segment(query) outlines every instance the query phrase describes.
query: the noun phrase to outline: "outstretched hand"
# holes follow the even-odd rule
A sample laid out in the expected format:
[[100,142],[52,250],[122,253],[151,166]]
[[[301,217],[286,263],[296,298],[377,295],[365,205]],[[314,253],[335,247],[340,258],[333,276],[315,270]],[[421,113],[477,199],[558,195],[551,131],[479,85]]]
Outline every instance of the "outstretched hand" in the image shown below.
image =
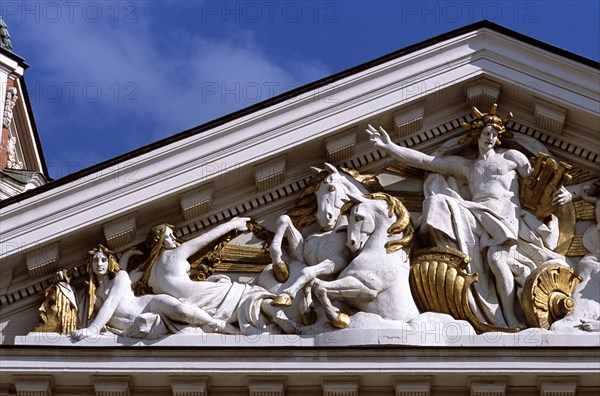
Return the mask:
[[251,220],[251,218],[249,217],[236,217],[231,219],[228,223],[230,225],[231,229],[231,230],[235,230],[239,231],[244,232],[248,231],[248,224]]
[[70,337],[73,342],[77,342],[89,337],[93,335],[95,335],[89,327],[87,328],[83,328],[72,332]]
[[375,146],[383,149],[387,149],[392,143],[391,139],[387,132],[380,125],[379,130],[375,129],[370,123],[365,131],[369,134],[371,143]]

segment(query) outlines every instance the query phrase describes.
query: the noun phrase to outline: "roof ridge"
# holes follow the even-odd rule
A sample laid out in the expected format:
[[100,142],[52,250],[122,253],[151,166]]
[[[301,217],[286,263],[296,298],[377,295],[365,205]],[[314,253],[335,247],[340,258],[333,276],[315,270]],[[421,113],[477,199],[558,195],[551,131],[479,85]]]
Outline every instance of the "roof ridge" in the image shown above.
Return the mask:
[[0,16],[0,48],[2,48],[12,52],[13,47],[11,41],[10,36],[7,25],[2,16]]

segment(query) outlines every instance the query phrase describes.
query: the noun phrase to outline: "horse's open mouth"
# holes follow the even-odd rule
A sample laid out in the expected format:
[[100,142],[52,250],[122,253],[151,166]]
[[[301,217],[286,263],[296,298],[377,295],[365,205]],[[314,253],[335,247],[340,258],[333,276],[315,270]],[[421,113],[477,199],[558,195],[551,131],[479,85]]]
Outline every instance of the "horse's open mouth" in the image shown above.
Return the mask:
[[362,249],[364,246],[364,241],[360,241],[360,242],[356,244],[350,245],[348,247],[352,253],[356,255],[356,254],[360,253]]

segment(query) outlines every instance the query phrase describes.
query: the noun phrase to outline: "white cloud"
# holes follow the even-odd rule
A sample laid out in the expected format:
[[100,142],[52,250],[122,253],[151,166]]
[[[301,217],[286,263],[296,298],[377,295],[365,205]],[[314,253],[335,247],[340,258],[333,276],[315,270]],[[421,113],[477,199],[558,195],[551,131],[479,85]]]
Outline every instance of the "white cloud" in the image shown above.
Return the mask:
[[[236,28],[228,29],[226,36],[214,37],[200,31],[178,27],[156,29],[151,14],[133,24],[105,22],[94,23],[62,20],[57,23],[7,20],[17,52],[25,56],[32,67],[26,74],[40,132],[49,161],[68,161],[61,157],[105,159],[261,101],[330,74],[328,68],[317,60],[283,60],[286,54],[271,54],[261,46],[253,31]],[[62,101],[52,102],[53,89],[61,89]],[[22,45],[25,51],[19,51],[18,44]]]

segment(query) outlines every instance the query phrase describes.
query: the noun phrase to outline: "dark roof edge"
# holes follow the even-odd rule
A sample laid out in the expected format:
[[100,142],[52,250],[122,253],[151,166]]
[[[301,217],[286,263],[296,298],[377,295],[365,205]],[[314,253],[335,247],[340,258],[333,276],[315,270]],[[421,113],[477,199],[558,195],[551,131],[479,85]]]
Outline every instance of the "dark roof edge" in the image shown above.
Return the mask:
[[534,46],[538,47],[544,50],[585,65],[596,69],[600,69],[600,62],[594,60],[544,42],[521,33],[512,30],[503,26],[494,23],[487,20],[481,21],[465,27],[473,26],[473,30],[481,28],[488,28],[497,32]]
[[[23,184],[27,184],[30,181],[37,176],[42,178],[42,180],[45,184],[48,181],[45,175],[39,172],[33,171],[26,171],[28,170],[23,171],[12,169],[5,169],[0,171],[0,175],[1,174]],[[20,174],[24,175],[29,174],[28,180],[24,181],[23,178],[16,177]]]
[[0,52],[17,62],[24,70],[28,68],[29,66],[22,57],[18,55],[11,50],[6,49],[2,47],[0,47]]
[[351,75],[432,45],[438,42],[447,40],[475,30],[486,28],[572,60],[594,68],[600,68],[600,63],[557,47],[551,45],[486,20],[477,22],[425,40],[359,65],[355,66],[253,105],[176,134],[154,142],[82,170],[53,181],[45,185],[8,199],[0,203],[0,208],[4,207],[84,177],[151,151],[155,149],[203,132],[257,111],[287,100],[322,86],[327,85]]
[[41,142],[37,128],[33,111],[31,104],[25,79],[25,78],[21,76],[20,81],[22,88],[22,92],[24,103],[26,107],[31,125],[35,145],[37,149],[41,164],[42,168],[41,171],[42,175],[47,179],[45,180],[51,180],[49,175]]

